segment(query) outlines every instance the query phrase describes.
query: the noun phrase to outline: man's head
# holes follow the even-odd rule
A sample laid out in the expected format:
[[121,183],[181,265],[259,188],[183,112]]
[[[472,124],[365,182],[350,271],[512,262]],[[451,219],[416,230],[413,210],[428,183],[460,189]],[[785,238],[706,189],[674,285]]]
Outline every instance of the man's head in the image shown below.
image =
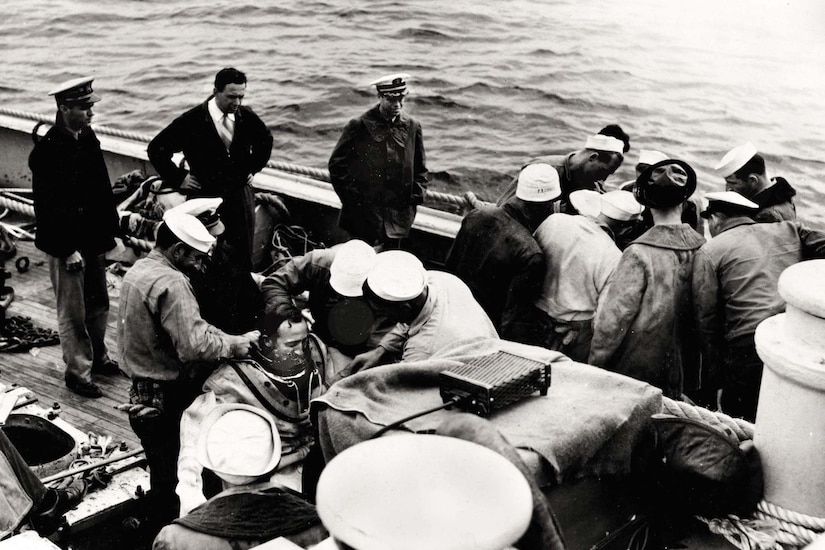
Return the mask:
[[273,312],[265,315],[261,322],[260,330],[261,334],[261,341],[258,347],[265,354],[270,352],[303,354],[305,346],[309,333],[309,328],[307,322],[299,311],[295,311],[285,317]]
[[751,216],[758,211],[758,205],[736,192],[730,191],[723,192],[714,192],[705,194],[705,198],[708,202],[708,207],[699,215],[708,220],[709,230],[712,236],[716,236],[720,231],[722,225],[729,217]]
[[600,208],[599,219],[606,224],[616,233],[620,233],[624,230],[636,224],[641,217],[643,206],[639,203],[631,192],[620,190],[614,190],[601,195],[600,198]]
[[364,295],[375,311],[397,322],[409,323],[419,314],[427,299],[427,278],[426,271],[420,260],[408,252],[396,250],[379,253],[376,257],[375,265],[364,283]]
[[374,265],[376,254],[375,249],[365,242],[357,239],[353,239],[335,247],[336,252],[330,267],[330,287],[338,294],[345,297],[358,297],[363,295],[362,287],[365,280]]
[[63,82],[48,93],[56,98],[55,99],[60,117],[64,125],[73,132],[78,132],[89,125],[93,116],[93,105],[100,100],[100,96],[94,93],[92,87],[93,77],[82,77]]
[[586,186],[605,179],[615,171],[621,164],[623,160],[624,142],[617,138],[600,134],[596,134],[586,139],[585,148],[576,152],[571,159],[571,168],[578,183]]
[[404,73],[398,73],[384,76],[371,82],[370,85],[376,87],[377,94],[379,101],[379,109],[383,116],[389,120],[393,119],[400,115],[403,108],[403,101],[407,94],[407,81],[411,75]]
[[695,172],[685,161],[669,159],[650,165],[637,179],[633,189],[634,196],[639,203],[654,210],[664,211],[674,209],[690,197],[695,190],[697,182]]
[[245,95],[247,79],[245,74],[233,68],[224,68],[216,74],[213,92],[217,106],[224,114],[231,114],[236,112],[240,107]]
[[725,179],[726,190],[736,192],[747,198],[752,198],[770,185],[766,170],[765,160],[757,151],[751,141],[731,149],[722,159],[716,167],[717,173]]
[[179,270],[187,275],[202,271],[211,254],[215,239],[198,219],[189,214],[167,212],[164,216],[164,220],[158,228],[156,238],[156,246],[169,261]]
[[616,138],[623,142],[622,155],[616,155],[613,157],[612,164],[613,164],[611,174],[617,170],[623,161],[623,155],[627,153],[630,149],[630,136],[617,124],[609,124],[600,130],[598,134]]

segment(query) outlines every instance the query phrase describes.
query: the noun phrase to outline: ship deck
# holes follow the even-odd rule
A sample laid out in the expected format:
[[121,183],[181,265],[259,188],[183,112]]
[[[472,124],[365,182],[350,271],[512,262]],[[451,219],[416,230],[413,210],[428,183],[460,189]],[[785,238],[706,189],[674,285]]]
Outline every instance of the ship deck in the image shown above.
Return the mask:
[[[129,381],[124,375],[106,376],[95,375],[95,380],[104,394],[101,398],[93,399],[82,397],[67,389],[64,382],[64,366],[60,344],[41,347],[35,347],[26,352],[0,352],[0,382],[8,385],[15,384],[28,388],[45,408],[51,407],[55,403],[60,404],[60,417],[83,432],[110,436],[117,442],[126,442],[129,448],[136,448],[140,444],[129,424],[127,414],[114,409],[116,405],[128,402]],[[50,280],[46,255],[35,248],[33,242],[17,240],[17,256],[7,263],[6,268],[12,275],[5,284],[14,288],[15,298],[6,313],[7,317],[22,316],[29,317],[36,327],[57,330],[55,299]],[[106,341],[113,359],[119,357],[115,332],[116,314],[118,306],[119,278],[112,277],[110,283],[110,315]],[[29,270],[20,274],[14,267],[15,260],[24,256],[30,258]]]

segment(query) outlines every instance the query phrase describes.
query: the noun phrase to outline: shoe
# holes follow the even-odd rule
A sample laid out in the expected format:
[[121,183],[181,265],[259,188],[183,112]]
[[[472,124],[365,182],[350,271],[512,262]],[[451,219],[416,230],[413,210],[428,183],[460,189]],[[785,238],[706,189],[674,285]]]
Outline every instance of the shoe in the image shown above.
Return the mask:
[[117,361],[107,358],[99,362],[94,362],[92,368],[92,373],[96,374],[107,375],[116,375],[120,373],[119,365],[118,365]]
[[46,495],[41,503],[40,509],[33,511],[30,519],[33,526],[40,536],[47,537],[59,528],[64,514],[79,504],[86,493],[87,483],[82,480],[74,480],[64,488],[48,489]]
[[67,388],[76,393],[82,396],[92,398],[100,398],[103,394],[99,387],[93,382],[87,382],[72,376],[66,376],[65,381]]

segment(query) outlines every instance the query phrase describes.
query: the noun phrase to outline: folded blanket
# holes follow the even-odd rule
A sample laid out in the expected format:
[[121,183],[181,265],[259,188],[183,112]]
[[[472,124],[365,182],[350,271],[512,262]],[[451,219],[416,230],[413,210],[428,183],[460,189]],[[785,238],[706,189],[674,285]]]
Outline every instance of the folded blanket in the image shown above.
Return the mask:
[[[629,473],[633,448],[650,427],[650,416],[661,411],[661,391],[645,383],[591,366],[573,362],[558,352],[503,340],[483,338],[460,342],[441,351],[428,360],[387,365],[360,372],[333,385],[326,394],[313,402],[313,411],[317,418],[322,448],[327,461],[344,449],[368,438],[380,428],[399,419],[440,404],[438,373],[472,359],[491,354],[501,350],[552,364],[552,384],[546,396],[536,395],[492,414],[489,418],[510,443],[520,449],[535,451],[541,458],[541,478],[558,483],[568,477]],[[407,422],[403,427],[416,432],[434,430],[453,411],[443,410]]]

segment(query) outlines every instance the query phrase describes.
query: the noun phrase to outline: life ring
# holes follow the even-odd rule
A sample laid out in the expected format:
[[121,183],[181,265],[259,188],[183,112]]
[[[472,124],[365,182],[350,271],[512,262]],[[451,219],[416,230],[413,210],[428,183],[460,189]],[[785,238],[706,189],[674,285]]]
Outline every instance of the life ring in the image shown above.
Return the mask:
[[30,259],[26,256],[18,257],[15,263],[16,268],[19,273],[24,273],[28,271],[30,266]]

